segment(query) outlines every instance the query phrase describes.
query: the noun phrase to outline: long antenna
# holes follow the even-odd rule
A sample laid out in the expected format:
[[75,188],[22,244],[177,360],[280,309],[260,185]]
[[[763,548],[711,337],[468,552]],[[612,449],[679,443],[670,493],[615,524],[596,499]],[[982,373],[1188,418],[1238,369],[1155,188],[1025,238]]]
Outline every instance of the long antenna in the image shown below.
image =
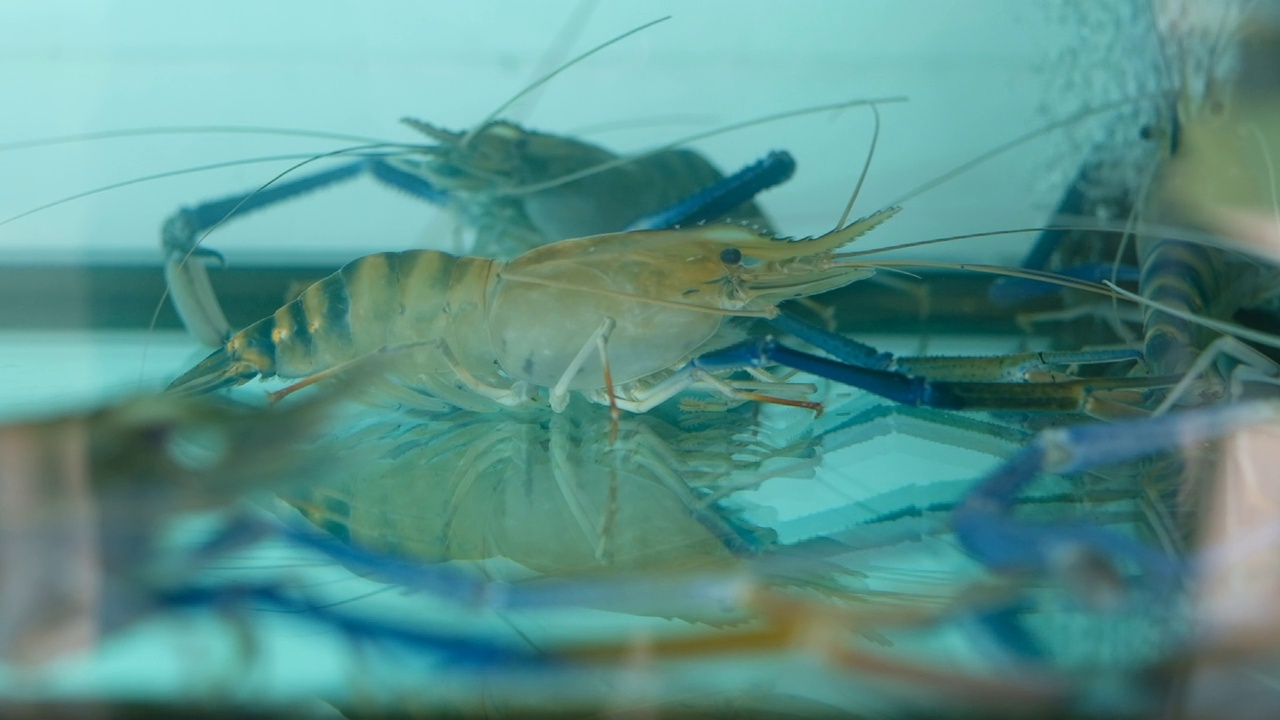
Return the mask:
[[872,104],[869,108],[873,111],[874,127],[871,143],[856,185],[837,224],[835,229],[843,228],[849,217],[866,178],[876,149],[881,126],[880,114],[876,105]]
[[[549,45],[547,50],[539,61],[530,75],[531,79],[536,79],[562,65],[569,51],[579,38],[600,4],[600,0],[579,0],[569,17]],[[526,95],[528,99],[518,112],[517,119],[521,116],[527,117],[544,93],[540,92],[531,97]],[[546,88],[544,84],[540,89],[544,92]]]
[[856,107],[906,102],[908,98],[904,96],[852,100],[827,104],[772,114],[726,125],[689,135],[641,152],[620,157],[610,161],[546,181],[505,190],[501,194],[512,196],[533,193],[552,188],[631,163],[641,158],[653,155],[703,139],[746,128],[770,123],[785,119]]
[[571,67],[602,50],[646,29],[670,19],[673,16],[665,16],[628,31],[594,47],[577,56],[531,83],[498,107],[466,134],[461,143],[465,145],[477,130],[486,126],[518,101]]
[[947,182],[964,173],[1006,152],[1040,138],[1051,132],[1068,127],[1082,120],[1126,107],[1140,101],[1163,98],[1163,94],[1149,93],[1130,98],[1125,98],[1086,109],[1034,129],[1001,144],[963,163],[894,199],[889,205],[900,205],[911,199]]
[[151,136],[203,134],[224,134],[299,137],[362,143],[390,142],[375,138],[352,134],[279,127],[243,125],[211,125],[203,126],[193,125],[189,126],[153,126],[55,136],[4,143],[0,143],[0,153],[92,141]]

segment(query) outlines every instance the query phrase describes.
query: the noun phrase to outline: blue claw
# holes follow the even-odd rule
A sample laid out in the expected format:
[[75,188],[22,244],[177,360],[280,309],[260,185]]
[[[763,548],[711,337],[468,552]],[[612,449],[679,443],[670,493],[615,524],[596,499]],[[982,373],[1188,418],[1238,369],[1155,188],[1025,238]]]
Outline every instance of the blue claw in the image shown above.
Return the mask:
[[[1150,611],[1147,599],[1174,597],[1182,578],[1188,574],[1187,563],[1131,536],[1105,528],[1082,524],[1024,522],[1012,517],[1021,493],[1040,475],[1072,473],[1125,461],[1222,436],[1245,426],[1277,421],[1280,409],[1267,401],[1213,406],[1179,413],[1107,424],[1092,424],[1042,431],[1033,442],[982,479],[952,513],[951,526],[957,540],[966,552],[994,572],[1043,576],[1084,569],[1088,574],[1074,573],[1091,582],[1075,589],[1086,594],[1101,587],[1114,597],[1116,588],[1127,594],[1136,590],[1143,600],[1144,611]],[[1038,646],[1019,618],[1016,608],[981,619],[994,637],[1013,653],[1030,660],[1038,659]],[[1080,560],[1105,562],[1104,575]],[[1125,580],[1128,570],[1137,569],[1137,584]],[[1106,583],[1095,583],[1100,576]]]
[[800,319],[783,310],[777,317],[771,319],[769,323],[779,330],[802,340],[845,362],[861,367],[878,370],[888,370],[896,360],[892,354],[880,351],[873,347],[836,333],[830,332],[821,327]]
[[420,177],[388,163],[384,155],[374,155],[360,160],[293,180],[278,182],[255,192],[237,195],[181,209],[167,220],[162,231],[162,244],[167,251],[185,253],[191,250],[197,237],[233,215],[240,216],[348,180],[366,172],[388,185],[425,200],[438,204],[447,200],[447,195],[432,186]]
[[[449,194],[432,185],[420,175],[387,160],[392,156],[379,154],[294,180],[278,182],[255,192],[233,196],[181,209],[165,223],[161,241],[166,251],[185,253],[191,249],[197,236],[233,215],[240,216],[356,177],[366,173],[383,184],[433,204],[442,205],[449,201]],[[794,159],[784,151],[775,151],[753,164],[701,191],[662,210],[640,218],[628,230],[663,229],[713,220],[724,216],[739,205],[751,201],[757,193],[789,180],[796,167]]]
[[790,154],[784,151],[773,151],[762,159],[703,190],[657,212],[641,217],[627,227],[626,231],[667,229],[679,226],[688,226],[725,217],[735,208],[751,200],[759,193],[784,182],[792,176],[797,165]]
[[1043,525],[1017,522],[1010,515],[1025,487],[1041,474],[1066,474],[1119,463],[1215,438],[1243,427],[1277,419],[1280,409],[1268,401],[1218,405],[1179,413],[1106,424],[1096,423],[1044,431],[1029,445],[979,482],[953,515],[952,526],[964,549],[986,565],[997,571],[1023,570],[1041,572],[1052,567],[1062,549],[1081,548],[1132,562],[1151,579],[1167,587],[1176,582],[1183,569],[1180,562],[1135,539],[1106,529],[1080,525]]
[[892,371],[874,369],[823,357],[786,347],[770,335],[759,339],[749,340],[699,357],[690,362],[690,367],[713,372],[726,370],[781,365],[857,388],[905,405],[946,410],[981,410],[1006,409],[1068,411],[1076,409],[1079,401],[1075,397],[1051,392],[1038,394],[1018,394],[1009,392],[1009,388],[1024,387],[1039,390],[1055,387],[1054,383],[1031,384],[1020,386],[1016,383],[932,381],[926,378]]

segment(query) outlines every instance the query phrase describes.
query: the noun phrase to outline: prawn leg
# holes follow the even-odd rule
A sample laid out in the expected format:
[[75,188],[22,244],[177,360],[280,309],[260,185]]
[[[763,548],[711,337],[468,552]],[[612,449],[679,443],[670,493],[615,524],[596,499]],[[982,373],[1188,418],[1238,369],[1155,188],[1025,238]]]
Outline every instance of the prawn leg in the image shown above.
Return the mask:
[[[840,669],[913,680],[947,678],[953,683],[952,692],[972,692],[973,687],[1034,690],[1033,696],[1044,697],[1050,686],[1034,683],[1036,676],[1019,677],[1007,683],[904,662],[847,646],[854,633],[867,626],[929,627],[946,619],[937,609],[902,607],[873,608],[862,610],[792,596],[776,591],[771,584],[787,577],[787,567],[764,561],[750,563],[751,572],[717,571],[544,579],[514,583],[488,579],[449,565],[406,561],[371,552],[287,521],[275,529],[288,543],[324,554],[357,574],[422,592],[472,610],[533,613],[576,607],[631,613],[639,610],[678,615],[687,608],[714,606],[736,617],[757,617],[761,623],[723,629],[700,629],[684,635],[643,641],[655,660],[679,660],[747,651],[808,652]],[[591,668],[608,668],[634,657],[635,640],[581,640],[530,650],[480,638],[392,623],[315,602],[270,585],[230,585],[218,587],[182,587],[163,596],[176,607],[222,605],[232,602],[297,614],[358,639],[419,652],[465,670],[556,668],[561,672]]]
[[1277,406],[1269,403],[1241,403],[1206,407],[1192,411],[1104,424],[1093,423],[1041,431],[1031,443],[978,482],[952,515],[952,529],[966,551],[995,572],[1049,573],[1065,557],[1077,556],[1081,550],[1131,562],[1166,587],[1176,580],[1180,564],[1162,552],[1123,534],[1092,526],[1071,524],[1037,525],[1019,522],[1010,517],[1024,488],[1042,474],[1070,474],[1128,461],[1221,436],[1237,429],[1277,418]]
[[165,607],[181,609],[198,608],[252,607],[256,609],[304,616],[310,621],[339,631],[348,637],[365,642],[378,642],[439,658],[455,667],[484,669],[505,668],[531,668],[548,666],[553,662],[539,653],[457,633],[437,632],[344,612],[329,605],[310,601],[271,585],[236,585],[213,587],[193,585],[169,590],[158,594],[158,599]]
[[[1125,566],[1138,569],[1149,591],[1165,595],[1174,590],[1188,568],[1174,557],[1133,537],[1104,528],[1082,524],[1036,524],[1016,520],[1012,514],[1024,489],[1040,475],[1077,473],[1215,439],[1246,428],[1280,419],[1280,408],[1274,402],[1256,401],[1211,406],[1181,412],[1109,424],[1090,424],[1042,431],[1028,446],[979,481],[951,516],[951,528],[964,550],[995,573],[1043,576],[1074,569],[1069,566],[1104,561],[1112,570]],[[1011,651],[1028,658],[1037,655],[1025,645],[1030,636],[1016,618],[1003,617],[1000,624],[986,624]]]

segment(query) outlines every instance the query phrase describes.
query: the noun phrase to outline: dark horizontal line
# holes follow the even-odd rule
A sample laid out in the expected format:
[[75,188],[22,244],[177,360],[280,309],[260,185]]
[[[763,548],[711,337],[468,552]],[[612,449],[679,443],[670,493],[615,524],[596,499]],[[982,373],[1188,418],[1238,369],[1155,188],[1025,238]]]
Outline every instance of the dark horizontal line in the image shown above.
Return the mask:
[[[63,266],[30,264],[0,266],[0,330],[140,330],[148,328],[164,290],[163,273],[158,265],[132,265]],[[913,294],[872,281],[862,281],[821,297],[820,302],[835,306],[842,330],[861,333],[1001,334],[1018,331],[1011,311],[994,307],[985,300],[990,277],[960,272],[924,273],[922,281],[929,291],[928,308],[922,308]],[[335,271],[337,267],[270,266],[248,267],[243,265],[210,272],[232,327],[243,327],[272,313],[290,297],[291,286],[298,289]],[[180,322],[167,301],[156,318],[156,329],[180,329]]]

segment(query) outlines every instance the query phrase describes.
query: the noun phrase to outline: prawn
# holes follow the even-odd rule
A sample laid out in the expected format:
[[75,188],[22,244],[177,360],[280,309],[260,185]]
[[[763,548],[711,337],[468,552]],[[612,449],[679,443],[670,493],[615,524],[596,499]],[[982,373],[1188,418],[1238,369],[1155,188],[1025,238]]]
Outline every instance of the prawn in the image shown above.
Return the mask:
[[377,157],[274,187],[268,192],[238,196],[183,210],[165,221],[162,243],[166,256],[166,279],[175,308],[189,330],[206,344],[217,345],[231,332],[205,269],[210,258],[220,258],[216,252],[197,246],[197,239],[234,213],[238,216],[357,172],[362,167],[400,189],[414,188],[415,194],[447,207],[474,235],[472,254],[506,259],[548,242],[639,227],[663,227],[704,222],[743,223],[768,231],[771,224],[749,198],[760,190],[788,179],[795,163],[786,153],[775,152],[727,179],[702,155],[680,147],[624,159],[601,147],[574,138],[532,131],[506,121],[492,121],[470,133],[451,132],[418,120],[408,120],[411,126],[437,140],[439,145],[418,148],[422,160]]
[[172,514],[226,508],[247,492],[280,487],[305,478],[315,479],[325,464],[320,453],[297,452],[295,444],[315,437],[333,404],[330,394],[293,407],[267,410],[238,407],[215,399],[158,395],[140,397],[87,413],[0,426],[0,591],[0,659],[29,664],[83,649],[157,607],[160,587],[173,581],[160,572],[161,526]]
[[593,401],[641,413],[696,384],[733,399],[764,397],[688,364],[701,353],[734,340],[732,319],[775,317],[779,301],[827,291],[870,276],[873,271],[859,264],[836,262],[833,251],[869,231],[898,211],[891,207],[814,239],[780,239],[740,226],[707,226],[683,230],[622,233],[567,240],[536,248],[509,262],[426,250],[376,254],[357,260],[308,289],[274,314],[233,335],[224,346],[170,384],[170,391],[205,392],[238,385],[257,377],[304,378],[275,397],[334,374],[375,353],[389,357],[399,385],[449,405],[477,410],[526,405],[544,389],[552,409],[563,410],[573,390]]
[[[1272,319],[1280,280],[1270,239],[1274,228],[1241,219],[1274,212],[1275,171],[1265,133],[1276,126],[1275,113],[1268,110],[1276,93],[1255,86],[1253,98],[1235,99],[1240,80],[1219,68],[1225,34],[1250,13],[1226,5],[1216,10],[1209,66],[1203,85],[1193,85],[1186,79],[1163,109],[1163,124],[1142,129],[1144,136],[1164,140],[1160,158],[1148,173],[1128,227],[1137,230],[1138,294],[1111,287],[1143,307],[1141,348],[1146,369],[1178,379],[1165,394],[1145,400],[1138,409],[1144,417],[1105,427],[1087,425],[1047,431],[978,484],[952,519],[960,542],[993,570],[1045,573],[1064,556],[1104,558],[1111,566],[1141,569],[1144,581],[1135,591],[1142,601],[1121,606],[1159,619],[1173,612],[1199,561],[1210,552],[1197,538],[1204,515],[1198,497],[1209,493],[1204,475],[1216,451],[1210,448],[1204,457],[1180,458],[1173,451],[1204,448],[1203,441],[1225,437],[1253,426],[1275,424],[1275,401],[1259,400],[1261,387],[1277,384],[1274,351],[1280,341],[1265,331],[1235,323]],[[1143,460],[1139,473],[1162,547],[1080,524],[1041,526],[1016,522],[1010,516],[1018,495],[1038,476]],[[1242,56],[1240,72],[1262,72],[1271,57],[1255,48]],[[1004,635],[1010,647],[1035,644],[1019,623],[1008,623]],[[1252,160],[1244,149],[1251,128],[1261,162]],[[1196,408],[1169,414],[1174,407]]]
[[[740,439],[730,438],[723,442],[716,444],[722,447],[718,449],[720,454],[724,456],[729,456],[741,451],[742,445],[744,445]],[[805,635],[822,633],[824,628],[830,629],[826,619],[822,619],[811,628],[801,629],[798,635],[792,635],[792,637],[800,637],[800,635]],[[653,332],[645,333],[645,337],[640,340],[647,340],[653,343],[653,345],[662,345],[664,338],[664,334],[659,330],[665,326],[663,325],[657,325],[657,328]],[[677,647],[673,647],[673,643],[659,643],[657,647],[657,652],[661,653],[664,652],[669,653],[669,656],[677,658],[681,656],[681,650]],[[608,534],[599,529],[604,523],[604,519],[608,519],[608,511],[601,511],[593,519],[597,524],[589,528],[595,532],[606,536]],[[578,560],[587,560],[589,565],[591,560],[595,560],[593,553],[587,552],[581,552],[574,556],[573,559]],[[557,559],[548,559],[548,557],[540,557],[540,560],[544,562],[548,565],[543,567],[550,571],[556,569],[556,563]],[[637,653],[641,653],[645,652],[645,648],[643,639],[640,639],[634,643],[634,651]],[[681,360],[670,361],[662,366],[668,369],[663,372],[671,372],[671,369],[680,366]],[[611,594],[615,599],[621,592],[625,592],[621,583],[613,586]],[[553,308],[556,311],[563,309],[564,305],[560,304],[543,306],[543,308],[549,315]],[[466,516],[465,515],[453,522],[454,528],[462,531],[461,523],[467,519]],[[475,395],[474,388],[473,390],[469,385],[462,394],[469,398]],[[571,518],[573,529],[579,529],[581,525],[580,521],[575,518]],[[727,643],[720,647],[728,651],[737,652],[736,648]],[[443,396],[447,389],[431,388],[431,393],[439,393]],[[602,555],[607,556],[612,549],[606,543]],[[400,496],[395,496],[389,501],[396,502],[404,502],[404,498]],[[714,641],[707,641],[704,647],[715,648],[717,647]],[[426,468],[426,471],[419,471],[419,477],[429,473],[430,468]],[[452,368],[445,373],[445,377],[451,379]],[[426,442],[433,442],[435,438],[428,436],[430,437],[422,438]],[[626,651],[626,647],[622,647],[620,652],[614,653],[614,656],[622,655],[622,651]],[[376,341],[376,347],[383,347],[384,345],[383,341]],[[552,338],[558,338],[562,336],[557,332],[552,333]],[[566,408],[566,414],[562,415],[561,418],[566,418],[571,411]],[[465,478],[466,474],[464,470],[463,473],[460,473],[460,478]],[[603,297],[596,292],[595,295],[591,295],[595,300],[595,297]],[[653,596],[648,596],[645,600],[652,600]],[[401,470],[405,473],[410,473],[411,470]],[[936,489],[931,488],[931,490],[936,496]],[[573,278],[576,285],[579,278]],[[493,460],[492,455],[485,458],[491,460]],[[508,542],[505,547],[509,547],[512,543]],[[580,344],[585,347],[587,343],[583,342]],[[566,655],[572,655],[572,652],[566,652]],[[501,377],[499,379],[506,380],[509,378]],[[605,494],[599,491],[592,491],[595,492],[600,492],[600,496]],[[733,638],[724,637],[719,639],[731,639]],[[504,325],[504,327],[512,327],[512,325]],[[579,258],[580,255],[576,255],[574,259]],[[480,478],[487,481],[489,478]],[[337,310],[334,310],[334,314],[337,314]],[[539,286],[543,288],[550,286]],[[534,288],[534,290],[539,290],[539,288]],[[497,314],[493,316],[497,319]],[[588,328],[589,331],[594,328]],[[593,499],[599,496],[593,496]],[[640,240],[640,238],[636,238],[636,240]],[[453,268],[457,268],[455,264]],[[492,365],[492,361],[490,361],[490,365]],[[647,520],[644,524],[648,524]],[[582,655],[586,655],[585,651]],[[587,545],[590,549],[590,544]]]
[[402,122],[437,143],[388,152],[372,152],[352,163],[243,194],[183,208],[163,222],[161,245],[166,258],[165,275],[175,309],[188,329],[207,345],[218,346],[231,332],[205,267],[221,255],[199,244],[203,237],[228,220],[364,174],[396,190],[447,209],[472,235],[471,254],[505,259],[553,241],[632,229],[660,229],[703,222],[746,223],[770,232],[770,223],[752,199],[758,192],[788,180],[796,166],[788,154],[776,151],[727,179],[705,156],[674,144],[626,158],[582,139],[530,130],[496,117],[520,98],[589,56],[653,25],[661,20],[635,28],[582,54],[536,80],[475,127],[458,133],[412,117]]

